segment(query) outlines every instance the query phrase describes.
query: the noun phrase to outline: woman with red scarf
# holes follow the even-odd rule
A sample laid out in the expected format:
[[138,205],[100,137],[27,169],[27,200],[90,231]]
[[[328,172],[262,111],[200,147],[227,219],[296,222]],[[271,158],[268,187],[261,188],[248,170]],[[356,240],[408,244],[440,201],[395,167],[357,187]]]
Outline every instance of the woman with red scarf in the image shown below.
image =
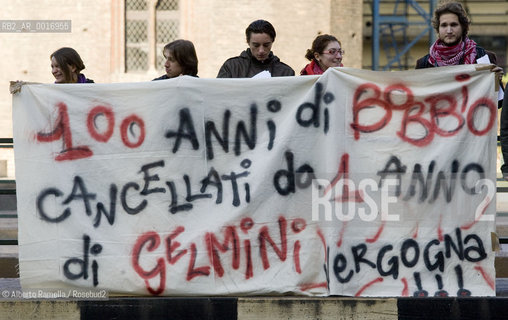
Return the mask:
[[305,57],[311,62],[302,69],[300,73],[302,75],[319,75],[325,72],[329,67],[343,67],[342,58],[345,52],[341,47],[341,43],[334,36],[325,34],[326,35],[320,35],[316,37],[312,44],[312,48],[307,50]]

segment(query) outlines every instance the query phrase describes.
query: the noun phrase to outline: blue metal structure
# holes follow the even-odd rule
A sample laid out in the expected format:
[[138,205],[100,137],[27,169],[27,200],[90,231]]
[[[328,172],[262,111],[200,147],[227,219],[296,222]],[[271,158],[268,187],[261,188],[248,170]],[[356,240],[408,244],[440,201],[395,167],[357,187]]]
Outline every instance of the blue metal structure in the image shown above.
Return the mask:
[[[381,15],[380,10],[380,6],[381,0],[372,0],[372,7],[373,20],[372,29],[372,70],[388,70],[396,68],[401,70],[408,69],[407,63],[403,63],[402,59],[413,45],[417,43],[424,35],[428,34],[430,45],[435,41],[435,34],[431,24],[432,17],[437,0],[428,0],[429,9],[427,13],[416,0],[400,0],[382,1],[386,4],[393,4],[393,12],[389,15]],[[407,36],[408,27],[422,25],[426,28],[415,37],[410,42]],[[380,50],[380,43],[382,43],[388,62],[385,66],[381,67],[379,64]],[[422,18],[422,21],[410,21],[408,17],[409,7],[412,7],[415,12]]]

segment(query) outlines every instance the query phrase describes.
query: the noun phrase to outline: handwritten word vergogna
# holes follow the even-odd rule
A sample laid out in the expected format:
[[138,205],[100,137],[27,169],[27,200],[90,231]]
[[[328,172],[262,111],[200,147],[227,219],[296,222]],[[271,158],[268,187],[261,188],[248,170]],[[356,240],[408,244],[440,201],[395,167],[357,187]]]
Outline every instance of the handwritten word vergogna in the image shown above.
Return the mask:
[[[363,243],[356,245],[348,246],[335,255],[331,269],[337,281],[341,283],[348,283],[354,280],[356,276],[366,269],[374,270],[382,277],[390,277],[397,280],[402,268],[420,270],[414,274],[416,285],[422,292],[415,292],[415,296],[427,296],[422,290],[419,276],[422,269],[431,272],[444,272],[457,258],[460,263],[455,266],[459,291],[458,295],[467,295],[471,293],[464,289],[461,264],[465,262],[472,263],[477,263],[487,259],[487,254],[483,242],[479,235],[473,233],[463,236],[460,228],[455,228],[455,235],[445,234],[443,240],[434,239],[426,243],[422,243],[410,238],[403,241],[395,247],[391,244],[383,246],[375,252],[370,252],[367,244]],[[442,291],[443,288],[440,275],[436,273],[437,288]],[[404,277],[402,282],[407,287],[407,281]],[[440,291],[439,295],[448,294]],[[491,279],[485,279],[489,284]]]

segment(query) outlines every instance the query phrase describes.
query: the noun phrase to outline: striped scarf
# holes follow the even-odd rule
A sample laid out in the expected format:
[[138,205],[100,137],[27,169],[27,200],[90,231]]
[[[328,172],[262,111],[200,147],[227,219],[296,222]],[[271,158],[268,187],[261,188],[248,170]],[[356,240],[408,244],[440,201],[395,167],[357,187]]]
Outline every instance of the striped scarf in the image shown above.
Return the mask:
[[474,64],[476,59],[476,43],[472,40],[466,37],[465,37],[464,41],[459,42],[457,45],[451,47],[443,44],[439,39],[431,46],[430,50],[429,63],[435,66],[445,66],[463,64]]

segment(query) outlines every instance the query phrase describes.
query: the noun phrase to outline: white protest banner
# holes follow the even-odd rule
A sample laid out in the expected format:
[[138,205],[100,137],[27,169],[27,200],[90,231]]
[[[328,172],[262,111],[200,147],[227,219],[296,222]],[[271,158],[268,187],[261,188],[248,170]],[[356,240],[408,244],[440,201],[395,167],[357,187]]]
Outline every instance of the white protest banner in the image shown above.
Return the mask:
[[91,287],[118,293],[165,295],[232,295],[297,293],[307,295],[396,296],[474,296],[495,294],[494,255],[491,248],[491,234],[495,229],[495,195],[496,109],[493,74],[468,65],[406,72],[376,72],[345,68],[331,69],[321,76],[256,79],[202,79],[187,77],[144,83],[64,85],[26,85],[13,99],[13,112],[19,227],[20,280],[23,288]]

